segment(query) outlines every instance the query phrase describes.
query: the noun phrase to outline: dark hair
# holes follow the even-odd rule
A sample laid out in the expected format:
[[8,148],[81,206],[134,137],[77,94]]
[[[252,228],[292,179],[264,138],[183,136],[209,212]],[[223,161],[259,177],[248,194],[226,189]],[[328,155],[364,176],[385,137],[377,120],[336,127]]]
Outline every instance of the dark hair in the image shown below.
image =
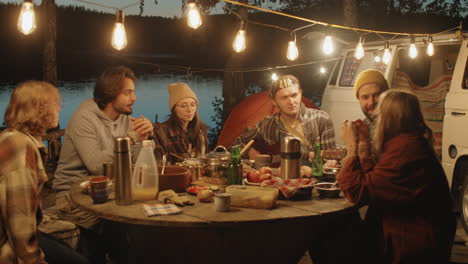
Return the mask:
[[279,78],[279,79],[273,82],[269,90],[269,95],[271,99],[275,99],[276,93],[281,89],[290,87],[295,86],[297,86],[299,90],[302,90],[298,78],[292,75],[284,75],[280,77]]
[[100,109],[103,109],[106,105],[114,100],[119,94],[123,86],[124,80],[126,77],[134,81],[137,80],[133,72],[130,68],[123,66],[117,66],[108,68],[102,73],[96,83],[94,90],[94,100],[97,104]]
[[[196,150],[197,154],[202,154],[202,144],[207,145],[207,126],[201,120],[199,116],[198,111],[195,111],[195,114],[193,120],[189,122],[187,129],[188,131],[188,136],[189,140],[192,145]],[[173,129],[177,129],[182,130],[181,123],[180,119],[177,116],[175,112],[175,107],[171,109],[171,113],[168,120],[170,125]],[[203,142],[202,140],[203,137]]]

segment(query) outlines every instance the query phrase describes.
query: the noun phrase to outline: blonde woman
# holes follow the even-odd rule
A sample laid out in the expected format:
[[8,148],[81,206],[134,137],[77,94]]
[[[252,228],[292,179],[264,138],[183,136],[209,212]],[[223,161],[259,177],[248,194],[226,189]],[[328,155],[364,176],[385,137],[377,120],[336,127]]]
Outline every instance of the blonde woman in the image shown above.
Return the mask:
[[18,85],[13,92],[5,113],[4,119],[7,129],[0,134],[0,263],[4,264],[13,263],[88,263],[86,259],[82,257],[66,246],[44,234],[39,234],[37,227],[41,220],[41,205],[40,194],[43,184],[48,180],[43,163],[43,158],[45,154],[45,147],[41,139],[47,129],[57,127],[58,123],[61,99],[57,88],[45,82],[29,81]]
[[376,246],[375,250],[368,249],[369,254],[377,251],[379,259],[373,263],[448,263],[456,226],[456,220],[453,211],[453,204],[444,172],[432,146],[432,131],[424,122],[418,99],[415,95],[402,91],[391,90],[382,94],[376,110],[376,124],[372,141],[376,159],[370,155],[371,149],[369,132],[366,125],[361,121],[350,122],[346,121],[342,129],[342,136],[349,152],[338,177],[338,182],[345,195],[351,202],[370,205],[365,219],[372,246]]

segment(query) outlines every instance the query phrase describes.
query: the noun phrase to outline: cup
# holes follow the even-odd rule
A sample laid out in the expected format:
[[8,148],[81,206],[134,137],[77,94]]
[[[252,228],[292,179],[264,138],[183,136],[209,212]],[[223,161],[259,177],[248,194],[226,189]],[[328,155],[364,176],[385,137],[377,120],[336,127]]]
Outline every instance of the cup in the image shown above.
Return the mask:
[[268,167],[271,165],[272,159],[272,157],[273,156],[269,155],[260,154],[255,156],[255,161],[254,165],[257,170],[261,168],[262,167]]
[[92,177],[90,180],[90,191],[92,199],[93,199],[94,203],[99,204],[105,203],[108,199],[109,193],[108,182],[109,184],[109,178],[107,177],[99,176],[97,177]]
[[214,198],[214,200],[215,210],[219,212],[226,212],[230,210],[231,198],[231,194],[227,193],[215,193]]

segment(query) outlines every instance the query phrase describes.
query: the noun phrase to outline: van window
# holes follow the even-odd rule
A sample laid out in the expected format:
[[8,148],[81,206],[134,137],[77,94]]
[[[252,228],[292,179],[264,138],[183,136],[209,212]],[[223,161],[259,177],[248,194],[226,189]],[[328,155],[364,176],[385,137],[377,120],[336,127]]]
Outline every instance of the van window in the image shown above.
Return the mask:
[[330,85],[336,85],[336,84],[338,77],[339,70],[342,60],[343,59],[340,59],[335,62],[337,64],[334,66],[334,70],[330,79],[329,84]]
[[[376,62],[375,60],[376,50],[369,50],[365,52],[364,56],[361,60],[357,60],[354,56],[354,51],[351,51],[346,54],[345,60],[342,73],[340,79],[339,86],[352,87],[354,84],[355,79],[360,72],[364,70],[371,69],[376,69],[384,73],[386,69],[387,65],[382,62]],[[380,56],[383,54],[379,54]]]
[[467,58],[467,62],[465,66],[464,76],[462,86],[463,89],[468,89],[468,60]]

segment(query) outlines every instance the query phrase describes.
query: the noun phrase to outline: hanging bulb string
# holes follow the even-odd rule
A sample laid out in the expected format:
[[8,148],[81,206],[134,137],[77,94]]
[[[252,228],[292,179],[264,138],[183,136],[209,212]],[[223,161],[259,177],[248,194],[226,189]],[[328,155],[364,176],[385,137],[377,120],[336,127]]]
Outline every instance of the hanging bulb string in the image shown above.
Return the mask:
[[324,26],[349,30],[359,31],[363,32],[376,33],[393,35],[416,36],[421,36],[436,35],[441,34],[445,32],[454,30],[455,29],[461,30],[461,25],[448,30],[443,31],[435,34],[421,33],[414,33],[396,32],[376,30],[366,29],[361,28],[351,27],[335,24],[328,23],[319,21],[298,16],[285,13],[264,8],[235,1],[231,0],[223,0],[224,2],[229,3],[254,9],[266,12],[299,20],[307,22]]
[[241,15],[234,11],[230,8],[227,6],[224,7],[231,13],[235,15],[240,19],[244,21],[245,21],[245,23],[257,25],[265,27],[269,27],[274,28],[285,31],[290,31],[292,30],[283,27],[269,24],[267,24],[255,21],[248,19],[244,19]]
[[140,0],[136,2],[132,3],[120,8],[118,7],[110,6],[102,4],[89,1],[85,0],[75,0],[73,1],[79,2],[90,5],[92,5],[103,8],[112,9],[117,11],[118,10],[124,10],[134,6],[138,5],[145,0]]

